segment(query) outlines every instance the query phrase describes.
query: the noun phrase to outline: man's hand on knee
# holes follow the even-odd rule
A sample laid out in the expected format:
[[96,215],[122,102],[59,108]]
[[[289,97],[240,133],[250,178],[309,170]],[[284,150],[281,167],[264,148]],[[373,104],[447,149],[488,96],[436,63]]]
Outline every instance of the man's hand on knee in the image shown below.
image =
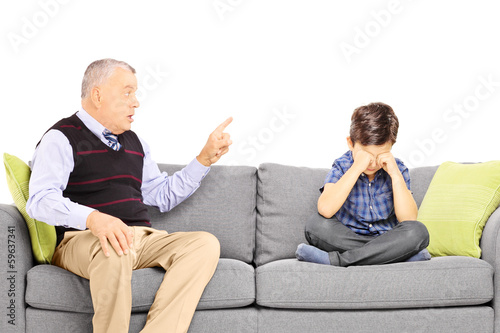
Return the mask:
[[107,214],[102,213],[98,211],[93,211],[88,217],[86,223],[87,228],[100,240],[101,246],[106,257],[110,256],[109,252],[108,241],[119,256],[124,254],[128,254],[129,250],[132,245],[133,234],[131,229],[119,219]]

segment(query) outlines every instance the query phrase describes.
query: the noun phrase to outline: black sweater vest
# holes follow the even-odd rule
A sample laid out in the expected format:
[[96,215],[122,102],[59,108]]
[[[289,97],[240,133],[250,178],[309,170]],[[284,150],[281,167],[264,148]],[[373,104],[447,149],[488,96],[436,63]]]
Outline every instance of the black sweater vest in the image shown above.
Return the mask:
[[[143,202],[141,189],[144,152],[140,141],[135,133],[131,131],[126,131],[118,136],[121,147],[120,151],[115,151],[106,145],[88,129],[80,119],[75,115],[62,119],[51,128],[61,131],[68,139],[73,149],[74,167],[70,175],[67,186],[62,195],[72,201],[98,210],[103,213],[111,215],[120,219],[129,226],[150,226],[150,220],[147,208]],[[62,240],[65,231],[73,231],[77,229],[57,227],[58,243]]]

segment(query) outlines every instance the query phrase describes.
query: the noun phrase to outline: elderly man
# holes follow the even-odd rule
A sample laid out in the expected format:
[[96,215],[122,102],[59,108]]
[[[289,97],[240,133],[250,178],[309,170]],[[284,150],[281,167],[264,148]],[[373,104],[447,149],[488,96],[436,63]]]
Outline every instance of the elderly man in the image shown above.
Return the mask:
[[82,84],[82,108],[75,114],[58,122],[47,131],[37,146],[32,162],[28,213],[34,218],[56,226],[58,241],[52,263],[89,280],[94,310],[93,324],[94,332],[128,332],[131,309],[131,278],[133,270],[157,266],[164,267],[166,273],[149,312],[143,332],[186,332],[204,288],[211,278],[217,266],[220,250],[219,243],[213,235],[203,232],[171,233],[151,228],[146,205],[156,206],[162,211],[168,211],[188,197],[197,189],[213,163],[228,151],[231,140],[224,130],[233,118],[228,119],[213,132],[198,156],[182,170],[170,176],[160,172],[150,153],[148,145],[131,130],[135,109],[140,106],[136,97],[137,81],[134,68],[124,62],[111,59],[103,59],[91,63],[85,72]]

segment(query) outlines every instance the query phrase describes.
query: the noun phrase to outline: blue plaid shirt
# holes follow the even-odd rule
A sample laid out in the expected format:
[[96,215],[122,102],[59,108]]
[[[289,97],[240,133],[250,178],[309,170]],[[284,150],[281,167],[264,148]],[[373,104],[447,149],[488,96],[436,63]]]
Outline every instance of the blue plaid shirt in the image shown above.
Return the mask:
[[[358,234],[371,235],[379,235],[393,228],[398,222],[394,212],[394,206],[392,186],[392,180],[385,170],[381,169],[376,172],[374,180],[370,182],[365,174],[361,174],[343,205],[335,215],[338,220],[345,225]],[[325,179],[325,183],[336,183],[353,164],[352,152],[348,151],[334,162],[330,171]],[[408,189],[410,189],[410,178],[408,169],[400,160],[396,158],[397,165],[405,180]]]

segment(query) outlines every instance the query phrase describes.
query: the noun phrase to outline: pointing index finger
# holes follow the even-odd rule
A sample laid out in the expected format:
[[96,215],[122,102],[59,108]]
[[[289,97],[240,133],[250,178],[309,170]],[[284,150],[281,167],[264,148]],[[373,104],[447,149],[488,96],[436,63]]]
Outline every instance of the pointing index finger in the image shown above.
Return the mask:
[[215,132],[222,133],[227,126],[232,122],[233,118],[231,117],[230,117],[227,119],[221,124],[216,128]]

